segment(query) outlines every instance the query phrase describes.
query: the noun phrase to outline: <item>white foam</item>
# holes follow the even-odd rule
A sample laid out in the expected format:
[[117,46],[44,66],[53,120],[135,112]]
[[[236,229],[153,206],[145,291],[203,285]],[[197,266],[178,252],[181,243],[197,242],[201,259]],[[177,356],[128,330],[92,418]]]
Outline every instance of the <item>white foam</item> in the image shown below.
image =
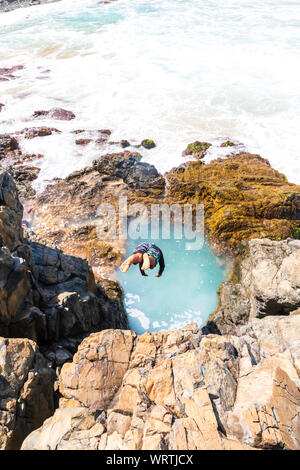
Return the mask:
[[[298,58],[300,39],[300,3],[295,1],[267,0],[229,0],[221,5],[217,0],[205,0],[201,2],[178,1],[119,0],[106,5],[97,5],[98,1],[63,0],[62,2],[22,9],[1,15],[0,56],[3,66],[24,64],[26,68],[16,73],[20,78],[9,82],[0,82],[1,101],[7,105],[0,114],[2,132],[40,123],[24,120],[36,110],[59,106],[74,111],[77,117],[75,121],[42,121],[67,132],[80,127],[90,129],[109,128],[113,130],[112,140],[125,139],[139,141],[144,138],[153,138],[158,145],[155,149],[142,151],[145,161],[153,163],[162,173],[187,160],[180,155],[189,141],[204,140],[214,143],[208,154],[207,160],[224,155],[233,149],[221,149],[218,144],[228,138],[244,143],[247,149],[268,158],[275,168],[285,173],[291,181],[300,182],[300,153],[298,141],[300,106],[300,62]],[[63,176],[87,164],[107,150],[90,145],[83,148],[81,157],[71,134],[65,136],[53,135],[48,140],[26,141],[22,144],[25,150],[43,152],[47,156],[41,163],[40,181],[57,176]],[[39,80],[43,75],[49,78]]]
[[142,311],[135,308],[127,308],[126,311],[131,320],[132,325],[133,324],[132,321],[133,319],[139,322],[139,327],[142,327],[145,331],[149,329],[150,323],[150,321],[148,317]]
[[125,305],[127,306],[135,304],[137,301],[139,304],[140,300],[140,296],[139,295],[135,295],[130,293],[127,293],[125,296]]

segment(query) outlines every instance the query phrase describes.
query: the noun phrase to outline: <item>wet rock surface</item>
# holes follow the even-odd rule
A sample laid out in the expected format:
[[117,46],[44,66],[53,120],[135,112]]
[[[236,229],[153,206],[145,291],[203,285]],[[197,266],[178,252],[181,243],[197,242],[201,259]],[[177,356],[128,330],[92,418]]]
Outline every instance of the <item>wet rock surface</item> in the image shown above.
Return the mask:
[[39,110],[34,112],[33,117],[35,119],[39,119],[48,118],[56,120],[64,120],[69,121],[76,118],[75,114],[72,111],[66,110],[62,108],[53,108],[47,111],[43,110]]
[[48,135],[47,132],[57,131],[56,129],[42,128],[27,128],[20,132],[16,132],[14,136],[7,134],[0,134],[0,158],[1,166],[9,172],[13,177],[15,181],[19,196],[22,200],[33,197],[35,196],[36,192],[33,188],[31,183],[37,178],[40,171],[39,167],[27,165],[28,162],[37,162],[44,156],[40,154],[25,154],[21,151],[18,139],[18,135],[23,134],[25,138],[33,138],[39,135]]
[[0,137],[0,160],[1,160],[7,156],[8,152],[11,152],[19,149],[19,144],[16,138],[13,137],[8,134],[1,134]]
[[30,128],[26,128],[21,131],[16,133],[16,134],[20,134],[24,136],[24,138],[28,139],[32,139],[36,137],[40,137],[52,135],[54,133],[61,133],[61,131],[55,128],[43,127],[34,127]]
[[[8,81],[13,80],[16,78],[15,73],[19,71],[20,70],[24,69],[24,66],[22,65],[15,65],[17,66],[2,68],[0,68],[0,81]],[[0,12],[1,10],[2,5],[0,3]]]

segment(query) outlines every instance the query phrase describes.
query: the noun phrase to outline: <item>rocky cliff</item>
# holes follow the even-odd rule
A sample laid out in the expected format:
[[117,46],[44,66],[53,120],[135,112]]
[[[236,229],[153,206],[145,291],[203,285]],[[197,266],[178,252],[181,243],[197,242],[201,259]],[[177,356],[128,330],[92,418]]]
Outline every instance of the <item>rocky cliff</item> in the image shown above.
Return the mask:
[[131,331],[109,330],[91,335],[82,342],[72,362],[63,366],[60,376],[60,392],[62,396],[59,408],[52,417],[46,420],[42,427],[30,434],[23,443],[22,449],[88,449],[133,450],[137,449],[166,450],[243,449],[300,449],[299,340],[300,315],[287,317],[270,317],[250,322],[245,330],[238,330],[235,335],[205,335],[193,324],[181,330],[137,335]]
[[288,315],[297,311],[300,307],[300,240],[289,239],[277,242],[266,239],[252,240],[242,248],[240,254],[236,259],[231,279],[220,286],[219,294],[220,300],[218,309],[209,318],[207,326],[211,331],[226,334],[235,331],[235,327],[246,323],[253,318],[263,318],[270,315]]
[[[22,155],[16,136],[1,135],[0,140],[0,157],[7,170],[0,171],[0,333],[3,337],[0,341],[0,447],[6,449],[15,448],[34,449],[300,449],[300,408],[299,377],[300,241],[296,240],[299,228],[300,187],[287,182],[284,176],[272,169],[267,161],[256,155],[242,153],[207,164],[199,160],[186,163],[168,173],[165,178],[151,165],[142,162],[140,153],[128,151],[105,155],[96,160],[93,165],[57,181],[37,197],[30,184],[36,173],[33,167],[22,168],[22,162],[38,156]],[[101,277],[101,272],[107,272],[120,263],[124,246],[97,238],[97,207],[102,203],[118,204],[119,196],[126,196],[129,203],[204,203],[206,234],[215,251],[236,255],[232,277],[220,287],[220,303],[202,331],[193,324],[180,330],[138,335],[128,330],[121,289],[115,282]],[[28,217],[34,212],[34,223],[24,239],[21,225],[23,208],[18,198],[17,188],[22,195]],[[24,130],[30,138],[59,130],[36,128]],[[102,130],[97,135],[101,141],[107,141],[110,131]],[[11,174],[19,178],[16,187]]]
[[[202,331],[194,324],[178,330],[138,335],[131,331],[108,330],[90,335],[80,345],[72,363],[66,363],[62,369],[59,378],[60,403],[53,416],[45,421],[42,427],[30,434],[23,443],[22,449],[197,450],[210,449],[300,449],[300,284],[299,280],[300,244],[298,240],[273,241],[266,239],[254,239],[245,244],[236,262],[231,280],[221,286],[220,306]],[[212,329],[221,334],[211,334]]]
[[102,280],[102,286],[96,283],[91,269],[86,261],[78,257],[65,255],[56,247],[47,246],[24,237],[21,225],[23,208],[18,198],[16,185],[8,172],[0,170],[0,179],[0,323],[0,448],[5,449],[18,448],[28,433],[39,426],[54,411],[55,393],[54,387],[55,375],[55,368],[72,359],[78,345],[87,334],[107,328],[127,328],[127,318],[122,302],[122,291],[116,282]]

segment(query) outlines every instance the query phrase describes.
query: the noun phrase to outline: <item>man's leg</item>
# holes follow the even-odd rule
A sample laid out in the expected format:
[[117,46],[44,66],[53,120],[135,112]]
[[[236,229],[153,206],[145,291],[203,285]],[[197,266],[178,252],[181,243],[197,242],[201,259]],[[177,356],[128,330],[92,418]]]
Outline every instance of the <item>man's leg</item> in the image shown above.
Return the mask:
[[144,271],[150,268],[150,259],[148,254],[146,253],[144,254],[143,255],[143,264],[141,270]]
[[130,267],[134,260],[134,256],[132,255],[124,261],[121,266],[120,269],[122,273],[126,273]]

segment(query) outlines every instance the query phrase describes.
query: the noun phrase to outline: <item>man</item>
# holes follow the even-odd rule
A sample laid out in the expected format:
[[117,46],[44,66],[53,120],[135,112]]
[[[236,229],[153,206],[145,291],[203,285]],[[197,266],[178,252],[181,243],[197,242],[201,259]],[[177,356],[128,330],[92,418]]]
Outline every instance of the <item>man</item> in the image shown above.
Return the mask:
[[155,245],[151,243],[142,243],[137,246],[133,254],[128,258],[124,261],[120,268],[123,273],[126,273],[132,264],[139,264],[140,271],[143,276],[149,276],[144,272],[148,269],[154,269],[159,262],[159,271],[156,277],[160,277],[165,269],[165,264],[163,254],[161,250]]

